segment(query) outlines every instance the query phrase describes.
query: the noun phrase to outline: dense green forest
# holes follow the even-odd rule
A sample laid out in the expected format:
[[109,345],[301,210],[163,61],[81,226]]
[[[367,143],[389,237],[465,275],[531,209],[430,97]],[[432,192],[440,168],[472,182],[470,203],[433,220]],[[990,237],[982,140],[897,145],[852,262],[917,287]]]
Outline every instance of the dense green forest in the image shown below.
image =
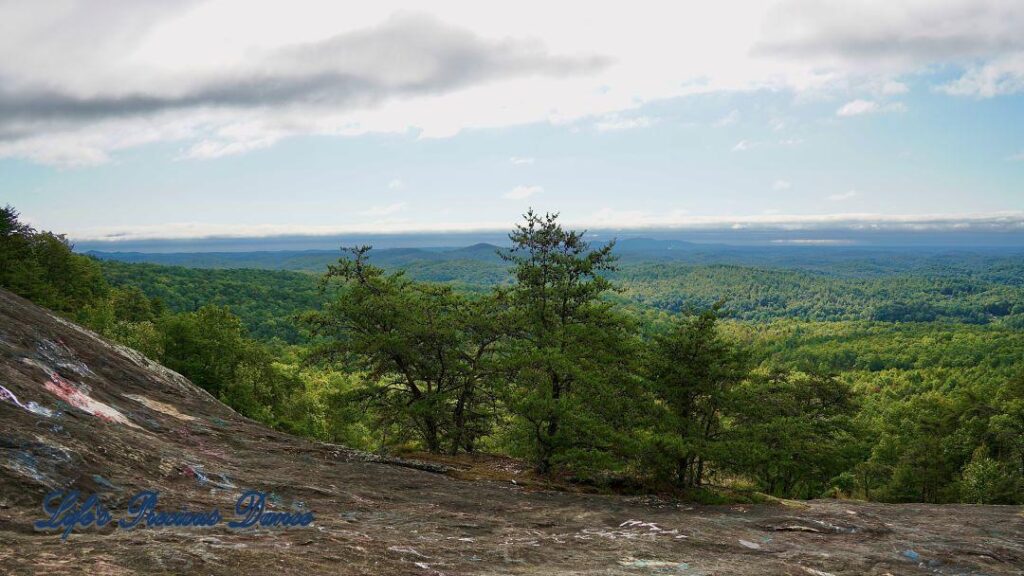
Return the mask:
[[75,254],[63,237],[27,228],[8,207],[0,224],[0,284],[135,348],[182,373],[246,415],[295,433],[374,450],[413,449],[452,453],[479,451],[506,453],[532,461],[539,473],[610,487],[714,498],[724,490],[802,498],[828,496],[897,501],[1024,503],[1024,264],[1018,255],[932,252],[910,254],[791,252],[725,250],[719,261],[692,246],[685,257],[644,252],[648,247],[598,245],[559,225],[556,216],[528,214],[503,249],[478,245],[451,257],[439,251],[378,251],[359,248],[337,255],[317,273],[245,269],[201,269],[108,261]]
[[208,305],[224,306],[241,319],[252,336],[261,340],[278,339],[295,344],[301,339],[295,320],[298,313],[318,307],[321,300],[317,277],[308,274],[280,271],[241,269],[219,270],[204,270],[143,264],[128,264],[102,260],[99,264],[103,275],[113,287],[140,288],[145,295],[162,303],[175,312],[192,312]]
[[[620,291],[608,296],[641,315],[652,311],[701,311],[724,299],[722,317],[758,321],[786,318],[813,321],[868,320],[887,322],[954,322],[997,325],[1024,330],[1024,256],[932,255],[927,258],[904,258],[900,265],[870,266],[870,259],[853,259],[872,270],[856,276],[849,271],[850,259],[834,259],[835,269],[771,268],[718,264],[693,264],[674,261],[652,262],[655,254],[648,252],[650,260],[623,263],[607,275]],[[104,275],[113,286],[137,286],[150,297],[159,299],[175,311],[193,311],[205,304],[225,305],[243,320],[250,332],[259,339],[279,338],[293,344],[301,338],[292,319],[297,314],[317,306],[319,274],[263,269],[203,269],[103,260],[99,262]],[[413,280],[448,283],[464,291],[487,292],[492,286],[510,282],[508,267],[498,258],[495,246],[479,245],[470,250],[479,259],[441,258],[438,252],[392,250],[379,259],[370,254],[368,260],[388,271],[403,270]],[[827,260],[823,255],[812,259],[805,254],[804,259],[820,268]],[[255,256],[250,252],[241,262],[250,262]],[[433,255],[426,260],[417,257],[424,253]]]

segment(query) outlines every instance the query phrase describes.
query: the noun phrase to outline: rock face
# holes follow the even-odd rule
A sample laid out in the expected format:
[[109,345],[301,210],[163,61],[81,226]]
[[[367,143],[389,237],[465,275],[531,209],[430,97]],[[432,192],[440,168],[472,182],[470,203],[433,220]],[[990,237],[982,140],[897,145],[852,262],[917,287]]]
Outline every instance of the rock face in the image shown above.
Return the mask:
[[[4,291],[0,291],[0,572],[4,574],[325,574],[717,574],[1024,574],[1024,515],[1015,507],[888,505],[825,500],[761,506],[694,506],[661,502],[655,499],[528,491],[514,484],[458,480],[445,474],[379,462],[357,451],[286,436],[241,417],[179,375]],[[306,527],[229,529],[225,522],[211,527],[76,528],[63,543],[58,532],[37,532],[32,523],[47,517],[41,506],[45,495],[57,489],[96,493],[115,518],[124,516],[133,495],[144,490],[160,491],[160,510],[212,510],[233,515],[236,500],[248,489],[266,492],[270,511],[315,514],[314,524]]]

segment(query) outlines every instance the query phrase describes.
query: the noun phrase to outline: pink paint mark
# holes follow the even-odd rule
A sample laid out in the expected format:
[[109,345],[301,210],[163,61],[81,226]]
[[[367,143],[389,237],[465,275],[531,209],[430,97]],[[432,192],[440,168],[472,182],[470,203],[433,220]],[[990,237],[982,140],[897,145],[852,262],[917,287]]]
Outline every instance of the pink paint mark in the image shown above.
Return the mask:
[[51,410],[30,401],[27,405],[21,403],[15,395],[15,394],[5,387],[0,384],[0,399],[6,400],[23,409],[34,414],[46,417],[53,417],[55,413]]
[[49,375],[50,379],[44,386],[48,391],[62,399],[68,404],[85,412],[93,415],[107,422],[122,424],[138,428],[117,410],[92,398],[88,394],[73,383],[66,380],[51,370]]

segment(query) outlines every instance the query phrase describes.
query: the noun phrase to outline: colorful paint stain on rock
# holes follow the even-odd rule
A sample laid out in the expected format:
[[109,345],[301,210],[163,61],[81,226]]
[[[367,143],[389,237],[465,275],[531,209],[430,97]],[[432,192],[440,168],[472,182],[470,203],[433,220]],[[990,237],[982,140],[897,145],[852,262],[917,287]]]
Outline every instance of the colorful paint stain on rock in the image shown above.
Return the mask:
[[750,549],[757,550],[761,548],[760,544],[741,539],[740,538],[739,544],[744,547]]
[[44,385],[46,389],[72,406],[82,411],[93,415],[107,422],[122,424],[138,428],[130,420],[114,408],[90,397],[87,389],[81,389],[72,382],[66,380],[55,373]]
[[44,442],[0,438],[0,465],[18,475],[29,479],[48,488],[53,489],[68,486],[71,482],[67,475],[68,467],[73,459],[72,453],[67,449],[61,446]]
[[37,353],[52,365],[72,371],[81,376],[94,376],[94,374],[88,366],[77,358],[72,350],[59,340],[55,341],[43,339],[37,347]]
[[44,407],[33,401],[23,404],[19,401],[15,394],[5,387],[0,384],[0,399],[4,400],[13,404],[24,410],[34,414],[48,418],[55,416],[56,412],[50,409]]
[[91,390],[87,385],[74,383],[62,377],[54,370],[41,362],[28,358],[22,358],[23,363],[42,369],[48,377],[48,381],[44,383],[44,388],[70,406],[95,416],[105,421],[129,426],[135,428],[140,428],[116,409],[104,403],[94,399],[89,395]]
[[52,488],[57,487],[52,479],[40,472],[37,459],[31,453],[24,451],[17,451],[10,454],[5,465],[7,469],[20,475],[31,479],[39,483]]
[[[207,475],[204,471],[202,465],[193,465],[187,464],[181,469],[184,475],[194,478],[200,486],[210,485],[217,488],[226,489],[232,489],[237,488],[225,474],[219,474]],[[215,475],[217,479],[210,477]]]
[[102,476],[103,475],[95,474],[92,477],[94,482],[102,491],[115,492],[120,492],[122,489],[111,482]]
[[141,395],[124,394],[125,397],[140,403],[153,410],[184,421],[192,421],[196,419],[189,415],[181,413],[172,405],[157,401]]
[[629,568],[642,570],[648,573],[669,573],[678,572],[683,573],[689,570],[689,564],[685,562],[665,561],[657,560],[639,559],[628,557],[618,562],[623,566]]

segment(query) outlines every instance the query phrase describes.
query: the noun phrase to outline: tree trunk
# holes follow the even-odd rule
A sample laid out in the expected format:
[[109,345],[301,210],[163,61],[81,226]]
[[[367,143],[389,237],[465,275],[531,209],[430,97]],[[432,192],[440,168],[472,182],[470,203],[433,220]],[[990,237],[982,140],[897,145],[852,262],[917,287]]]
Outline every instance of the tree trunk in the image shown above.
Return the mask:
[[456,455],[460,447],[473,444],[466,433],[465,414],[465,407],[468,394],[468,387],[464,387],[462,392],[459,397],[455,407],[453,416],[454,436],[452,439],[450,453]]
[[544,441],[542,443],[542,454],[538,470],[541,474],[547,474],[551,472],[551,459],[553,455],[555,439],[558,433],[559,427],[559,423],[558,402],[561,396],[561,387],[560,380],[557,373],[551,373],[552,383],[551,397],[555,405],[555,409],[549,416],[549,420],[546,428]]
[[428,452],[435,454],[441,453],[441,445],[439,437],[438,428],[436,421],[432,416],[428,416],[424,418],[424,428],[423,437],[425,444],[426,442]]

